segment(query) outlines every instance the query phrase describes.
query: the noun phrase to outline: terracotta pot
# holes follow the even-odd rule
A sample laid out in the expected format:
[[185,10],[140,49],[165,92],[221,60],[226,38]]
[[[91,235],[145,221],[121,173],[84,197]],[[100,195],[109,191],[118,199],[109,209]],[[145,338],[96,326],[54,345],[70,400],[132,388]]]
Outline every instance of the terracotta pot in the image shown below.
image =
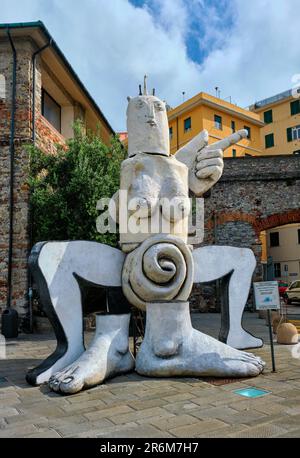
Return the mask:
[[283,323],[278,326],[277,331],[277,343],[281,344],[285,344],[288,345],[297,344],[299,339],[297,328],[291,323]]

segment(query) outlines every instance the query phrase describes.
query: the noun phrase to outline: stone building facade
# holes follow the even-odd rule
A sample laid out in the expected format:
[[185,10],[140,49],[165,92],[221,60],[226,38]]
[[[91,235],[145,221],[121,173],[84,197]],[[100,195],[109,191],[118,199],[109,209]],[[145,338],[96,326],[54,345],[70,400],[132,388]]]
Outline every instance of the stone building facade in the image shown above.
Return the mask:
[[[86,128],[96,131],[99,127],[104,141],[108,142],[113,130],[66,60],[42,23],[0,25],[0,196],[0,315],[7,304],[9,268],[11,268],[12,284],[10,305],[18,311],[21,318],[26,315],[28,308],[28,281],[27,262],[30,246],[29,189],[27,183],[29,160],[26,146],[33,143],[47,154],[55,153],[57,144],[65,145],[65,139],[72,135],[72,122],[80,116]],[[42,94],[45,86],[48,93],[57,100],[61,111],[62,129],[60,133],[43,115]],[[10,206],[11,160],[12,148],[14,149],[13,172],[13,198],[12,263],[9,267],[10,222]],[[16,64],[14,135],[12,140],[13,76],[13,47],[15,48]],[[36,56],[34,64],[33,55],[48,43],[47,47]],[[35,106],[35,118],[33,121],[33,102]],[[35,85],[32,77],[35,70]]]
[[[257,266],[254,276],[254,281],[263,281],[263,269],[261,261],[262,247],[260,233],[271,228],[287,224],[300,222],[300,156],[292,155],[233,158],[225,159],[225,164],[223,176],[207,195],[204,202],[205,214],[205,236],[203,245],[216,244],[251,248],[255,254],[257,261]],[[196,287],[194,293],[193,306],[203,311],[213,310],[218,300],[218,295],[214,287],[206,292],[204,287]]]

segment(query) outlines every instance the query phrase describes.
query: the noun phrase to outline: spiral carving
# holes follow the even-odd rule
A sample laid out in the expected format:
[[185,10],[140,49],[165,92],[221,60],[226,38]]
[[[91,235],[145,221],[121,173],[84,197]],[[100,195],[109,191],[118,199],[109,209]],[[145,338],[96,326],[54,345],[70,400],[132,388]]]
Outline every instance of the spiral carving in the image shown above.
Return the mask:
[[190,294],[193,282],[193,260],[191,252],[189,248],[183,240],[171,235],[163,234],[159,234],[150,237],[132,252],[128,254],[125,260],[122,273],[122,283],[123,291],[130,303],[145,311],[147,302],[164,301],[186,301]]

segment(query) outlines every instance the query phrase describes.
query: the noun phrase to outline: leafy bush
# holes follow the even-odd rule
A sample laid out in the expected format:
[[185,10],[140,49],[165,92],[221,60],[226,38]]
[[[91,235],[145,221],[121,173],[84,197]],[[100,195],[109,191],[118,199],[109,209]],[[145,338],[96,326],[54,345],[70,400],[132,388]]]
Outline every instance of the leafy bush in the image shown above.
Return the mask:
[[29,183],[31,194],[30,200],[33,214],[33,236],[34,242],[48,240],[92,240],[116,246],[118,238],[117,234],[99,234],[96,229],[96,219],[100,212],[96,208],[97,201],[102,197],[110,197],[119,189],[120,165],[125,157],[126,153],[117,139],[113,138],[110,146],[105,145],[96,134],[83,134],[81,126],[77,123],[74,127],[74,138],[67,141],[67,148],[57,146],[57,154],[53,155],[47,154],[32,146],[28,146],[30,158]]

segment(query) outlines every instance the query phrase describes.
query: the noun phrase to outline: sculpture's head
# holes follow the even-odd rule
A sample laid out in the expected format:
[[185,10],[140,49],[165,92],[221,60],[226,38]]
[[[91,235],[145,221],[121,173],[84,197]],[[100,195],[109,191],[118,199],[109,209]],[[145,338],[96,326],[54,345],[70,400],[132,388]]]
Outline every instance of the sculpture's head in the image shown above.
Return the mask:
[[132,98],[128,96],[127,120],[128,142],[128,156],[130,157],[140,152],[164,155],[168,157],[170,153],[168,121],[166,109],[166,104],[154,95],[154,89],[152,95],[147,95],[146,80],[145,76],[144,83],[144,91],[143,95],[140,87],[140,95]]

